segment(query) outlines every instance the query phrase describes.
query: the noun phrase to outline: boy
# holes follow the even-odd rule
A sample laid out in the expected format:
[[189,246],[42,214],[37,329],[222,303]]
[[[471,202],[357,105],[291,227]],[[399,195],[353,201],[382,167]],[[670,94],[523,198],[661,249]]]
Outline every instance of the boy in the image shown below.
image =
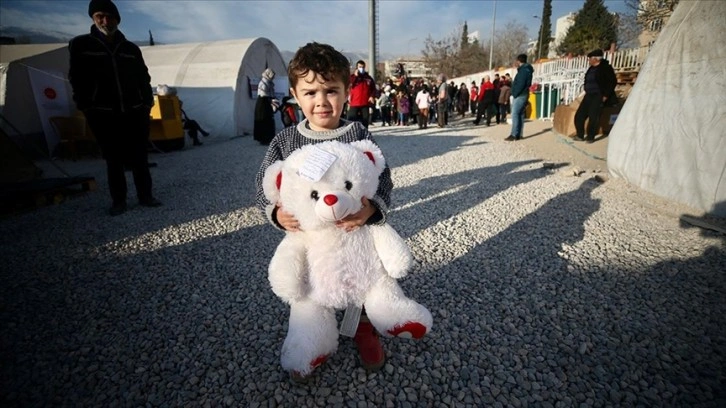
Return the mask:
[[[266,169],[277,160],[284,160],[295,150],[304,145],[333,140],[348,142],[372,138],[365,126],[359,122],[351,122],[340,118],[349,95],[350,83],[349,61],[344,55],[329,45],[311,42],[298,50],[289,64],[288,71],[291,92],[306,118],[297,125],[286,128],[274,137],[269,146],[256,179],[256,203],[273,225],[280,229],[290,232],[299,231],[299,222],[278,203],[271,203],[267,201],[262,188],[262,181]],[[350,232],[363,225],[382,224],[386,222],[386,214],[390,201],[390,193],[393,187],[390,170],[387,166],[379,179],[379,186],[375,196],[370,200],[362,198],[363,207],[357,214],[352,214],[337,223],[338,227]],[[367,317],[363,313],[354,338],[364,367],[368,370],[376,370],[382,367],[385,361],[385,355],[377,335]]]

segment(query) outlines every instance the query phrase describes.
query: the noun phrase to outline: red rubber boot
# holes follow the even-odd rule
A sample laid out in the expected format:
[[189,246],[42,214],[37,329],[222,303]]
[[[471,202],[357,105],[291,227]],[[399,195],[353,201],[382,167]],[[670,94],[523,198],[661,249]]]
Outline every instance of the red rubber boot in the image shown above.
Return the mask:
[[375,329],[366,316],[362,314],[354,339],[358,349],[362,365],[367,371],[377,371],[385,364],[385,354]]

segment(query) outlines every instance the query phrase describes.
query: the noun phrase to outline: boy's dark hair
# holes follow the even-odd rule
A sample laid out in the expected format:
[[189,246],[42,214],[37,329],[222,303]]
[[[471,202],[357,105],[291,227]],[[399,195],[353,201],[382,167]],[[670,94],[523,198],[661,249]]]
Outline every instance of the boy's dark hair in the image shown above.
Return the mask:
[[288,75],[290,86],[294,89],[299,79],[306,76],[311,70],[325,81],[341,80],[346,88],[349,86],[350,78],[350,62],[342,53],[336,50],[330,45],[313,42],[307,44],[299,49],[293,57],[288,66]]
[[517,60],[522,63],[526,63],[527,61],[527,55],[525,54],[520,54],[517,56]]
[[360,64],[361,65],[365,66],[365,64],[366,66],[365,61],[361,60],[359,60],[356,62],[356,66]]

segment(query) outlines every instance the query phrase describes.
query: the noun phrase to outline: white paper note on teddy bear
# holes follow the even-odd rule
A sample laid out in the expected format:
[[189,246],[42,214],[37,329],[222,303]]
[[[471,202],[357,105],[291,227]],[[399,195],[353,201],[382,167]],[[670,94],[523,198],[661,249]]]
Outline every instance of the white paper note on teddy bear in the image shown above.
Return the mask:
[[315,182],[319,181],[335,161],[338,158],[333,154],[316,147],[314,147],[304,163],[298,171],[298,175],[310,181]]

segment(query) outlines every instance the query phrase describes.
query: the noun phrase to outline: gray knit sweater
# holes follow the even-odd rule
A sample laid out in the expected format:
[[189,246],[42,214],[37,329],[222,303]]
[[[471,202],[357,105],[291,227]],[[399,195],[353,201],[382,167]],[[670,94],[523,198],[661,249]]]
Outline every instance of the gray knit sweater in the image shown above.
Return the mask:
[[[270,203],[265,196],[262,187],[262,182],[266,169],[276,161],[285,159],[295,150],[305,145],[314,144],[334,140],[347,143],[366,139],[374,141],[369,131],[360,122],[352,122],[341,119],[341,126],[334,130],[324,131],[315,131],[309,128],[307,118],[297,125],[286,128],[276,135],[271,142],[256,177],[256,204],[266,215],[269,221],[278,228],[273,215],[276,203]],[[390,169],[387,164],[379,179],[379,185],[375,196],[370,200],[378,210],[376,214],[369,219],[369,223],[381,224],[386,221],[386,214],[390,205],[390,196],[393,186]]]

